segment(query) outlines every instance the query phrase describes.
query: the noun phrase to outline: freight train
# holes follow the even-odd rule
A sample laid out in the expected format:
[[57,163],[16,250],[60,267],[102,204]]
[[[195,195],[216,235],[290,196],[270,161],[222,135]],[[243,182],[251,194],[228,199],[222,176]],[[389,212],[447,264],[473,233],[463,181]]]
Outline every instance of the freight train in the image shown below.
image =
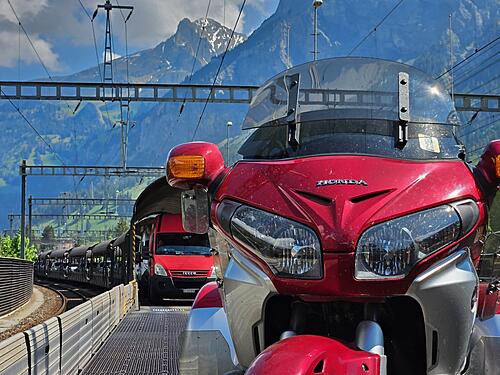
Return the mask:
[[209,281],[215,281],[215,273],[208,235],[185,232],[181,220],[179,190],[171,188],[167,183],[165,178],[160,178],[147,187],[136,200],[130,228],[127,232],[116,238],[92,245],[80,246],[62,250],[51,250],[41,253],[35,265],[35,273],[37,277],[78,282],[98,287],[109,288],[122,283],[126,283],[135,278],[139,281],[140,292],[154,302],[159,302],[163,299],[180,299],[193,298],[202,286]]

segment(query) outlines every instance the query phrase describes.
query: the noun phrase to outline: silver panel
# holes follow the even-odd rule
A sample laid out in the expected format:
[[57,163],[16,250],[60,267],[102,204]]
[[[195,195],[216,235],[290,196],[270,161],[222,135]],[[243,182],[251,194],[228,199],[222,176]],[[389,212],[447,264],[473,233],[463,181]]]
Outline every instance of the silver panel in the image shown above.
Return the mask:
[[469,359],[469,365],[465,374],[468,375],[496,375],[500,373],[500,366],[499,362],[500,358],[500,314],[498,314],[493,317],[484,321],[476,320],[471,341],[471,347]]
[[[425,324],[428,375],[441,374],[459,374],[465,363],[469,341],[473,326],[477,304],[471,307],[471,302],[474,291],[478,283],[478,277],[467,250],[461,250],[451,255],[433,266],[416,278],[406,294],[417,300],[422,308]],[[437,332],[438,342],[436,363],[432,364],[432,353],[433,331]]]
[[194,331],[198,332],[205,331],[219,331],[227,344],[230,352],[230,358],[235,365],[239,364],[230,332],[226,314],[223,308],[216,308],[202,308],[192,309],[190,313],[186,331]]
[[78,374],[81,353],[80,350],[80,329],[82,325],[82,321],[80,319],[80,313],[79,308],[74,308],[59,316],[61,327],[62,336],[61,359],[61,374],[65,375],[68,374]]
[[0,342],[0,374],[18,375],[27,374],[29,369],[28,358],[28,353],[26,345],[25,337],[23,333],[19,333],[5,340]]
[[54,317],[24,332],[27,338],[29,354],[31,361],[31,369],[30,373],[33,375],[55,375],[60,374],[60,336],[59,323],[58,319]]
[[266,300],[272,295],[276,293],[276,289],[267,275],[252,262],[245,258],[241,253],[234,249],[232,249],[229,263],[224,276],[224,282],[223,287],[225,300],[224,306],[226,310],[230,329],[239,362],[245,367],[249,366],[258,353],[255,353],[255,345],[253,337],[253,330],[256,325],[260,339],[259,348],[264,349],[263,310]]
[[89,362],[92,354],[92,305],[91,301],[87,301],[77,307],[79,314],[80,325],[79,334],[79,347],[80,345],[79,353],[80,357],[79,366],[79,370],[82,370],[85,365]]
[[104,341],[110,332],[109,305],[110,303],[109,292],[107,292],[102,294],[91,299],[92,307],[92,319],[93,323],[92,336],[92,353],[96,353],[100,346]]

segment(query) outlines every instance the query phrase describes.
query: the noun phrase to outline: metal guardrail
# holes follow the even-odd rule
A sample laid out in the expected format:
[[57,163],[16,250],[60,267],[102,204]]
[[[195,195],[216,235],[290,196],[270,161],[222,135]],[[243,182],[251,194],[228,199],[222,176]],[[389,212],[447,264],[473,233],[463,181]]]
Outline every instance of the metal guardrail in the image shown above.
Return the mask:
[[0,374],[19,375],[59,374],[64,375],[76,374],[80,373],[92,357],[108,339],[111,334],[132,308],[138,309],[138,287],[136,282],[132,282],[126,285],[119,285],[108,291],[92,298],[88,301],[78,306],[25,331],[0,342]]
[[6,258],[0,257],[0,316],[10,313],[30,300],[33,292],[33,263],[29,261],[12,258]]

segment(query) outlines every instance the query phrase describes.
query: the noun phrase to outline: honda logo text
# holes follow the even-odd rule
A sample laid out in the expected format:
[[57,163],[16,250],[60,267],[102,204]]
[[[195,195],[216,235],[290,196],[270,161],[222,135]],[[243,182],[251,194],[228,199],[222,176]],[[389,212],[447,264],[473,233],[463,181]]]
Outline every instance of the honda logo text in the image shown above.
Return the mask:
[[368,186],[367,182],[363,180],[349,179],[331,179],[327,180],[320,180],[315,183],[317,187],[329,185],[357,185]]

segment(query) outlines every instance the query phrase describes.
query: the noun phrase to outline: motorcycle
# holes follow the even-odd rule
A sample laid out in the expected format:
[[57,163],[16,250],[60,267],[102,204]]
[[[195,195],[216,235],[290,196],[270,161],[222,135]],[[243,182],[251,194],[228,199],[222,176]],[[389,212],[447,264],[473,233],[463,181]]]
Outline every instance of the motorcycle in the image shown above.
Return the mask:
[[414,67],[395,62],[366,58],[337,58],[317,61],[294,67],[270,79],[257,91],[244,121],[242,134],[238,139],[240,160],[227,168],[217,145],[201,141],[174,146],[167,159],[167,179],[171,186],[185,190],[181,200],[184,227],[188,232],[209,233],[218,281],[205,285],[195,299],[182,340],[179,368],[181,374],[500,374],[500,311],[498,307],[500,270],[498,235],[486,238],[488,211],[500,183],[500,140],[490,141],[476,166],[466,162],[467,152],[454,135],[459,124],[450,95],[436,81]]

